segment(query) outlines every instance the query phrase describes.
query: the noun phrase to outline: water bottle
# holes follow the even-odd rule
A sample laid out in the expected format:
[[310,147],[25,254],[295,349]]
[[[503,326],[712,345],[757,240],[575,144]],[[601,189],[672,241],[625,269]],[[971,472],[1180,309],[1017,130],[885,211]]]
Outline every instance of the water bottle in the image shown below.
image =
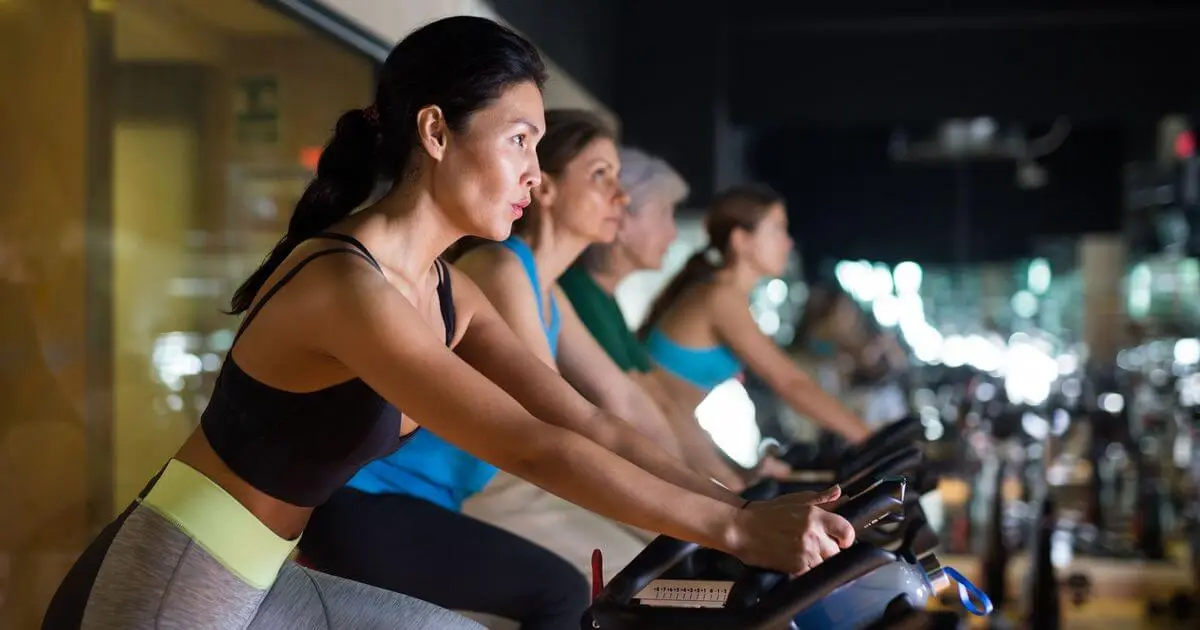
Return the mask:
[[988,597],[953,568],[941,566],[935,555],[929,554],[918,563],[901,560],[878,569],[835,590],[819,602],[794,618],[795,627],[807,630],[827,630],[864,627],[880,619],[892,602],[901,597],[906,598],[914,608],[923,608],[929,601],[954,583],[958,582],[960,600],[968,611],[978,616],[985,616],[991,613],[992,605]]

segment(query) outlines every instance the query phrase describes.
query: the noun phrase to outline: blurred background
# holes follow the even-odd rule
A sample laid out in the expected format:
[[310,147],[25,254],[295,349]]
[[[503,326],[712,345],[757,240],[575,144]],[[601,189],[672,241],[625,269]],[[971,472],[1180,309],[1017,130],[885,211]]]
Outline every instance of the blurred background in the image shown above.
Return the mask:
[[[876,423],[918,413],[942,465],[943,484],[932,504],[950,553],[979,557],[986,549],[983,509],[1001,492],[1003,529],[1019,550],[1034,477],[1060,496],[1055,557],[1079,618],[1110,615],[1122,597],[1158,627],[1171,627],[1191,604],[1200,464],[1193,444],[1200,393],[1200,221],[1200,165],[1196,153],[1200,8],[1191,2],[979,0],[971,3],[851,1],[821,5],[781,0],[403,0],[0,0],[0,67],[5,68],[0,124],[0,630],[36,628],[50,595],[87,540],[123,507],[195,427],[238,321],[221,313],[234,287],[253,269],[281,232],[340,111],[370,102],[375,70],[394,43],[419,24],[450,14],[486,15],[507,22],[531,38],[551,61],[546,107],[583,107],[602,112],[621,128],[624,141],[661,155],[688,179],[692,191],[665,269],[622,284],[619,298],[634,326],[663,282],[705,239],[698,217],[713,192],[732,183],[763,181],[784,193],[797,252],[787,276],[762,283],[751,306],[760,326],[865,417]],[[697,416],[731,458],[753,466],[763,442],[814,439],[752,374],[715,389]]]

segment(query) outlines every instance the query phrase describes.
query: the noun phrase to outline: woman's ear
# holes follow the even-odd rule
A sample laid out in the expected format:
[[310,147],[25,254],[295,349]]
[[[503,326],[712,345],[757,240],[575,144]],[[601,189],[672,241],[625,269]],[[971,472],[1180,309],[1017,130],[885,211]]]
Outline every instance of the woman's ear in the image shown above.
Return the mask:
[[752,233],[741,226],[737,226],[732,229],[729,242],[731,251],[740,256],[748,252],[747,248],[752,247]]
[[553,177],[543,171],[541,174],[541,181],[539,185],[532,189],[531,194],[533,199],[540,207],[544,208],[553,204],[557,194],[557,188],[555,183]]
[[417,124],[418,142],[434,161],[440,161],[444,158],[449,132],[442,109],[435,105],[423,107],[417,114]]

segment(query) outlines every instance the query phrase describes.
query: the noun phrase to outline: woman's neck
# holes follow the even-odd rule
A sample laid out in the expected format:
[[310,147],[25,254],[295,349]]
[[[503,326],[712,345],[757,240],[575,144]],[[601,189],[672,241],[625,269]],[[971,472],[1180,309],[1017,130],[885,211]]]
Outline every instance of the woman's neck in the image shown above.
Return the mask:
[[555,227],[553,222],[544,211],[532,233],[522,233],[517,235],[528,244],[534,255],[542,291],[548,293],[565,271],[582,253],[590,243],[588,240]]
[[614,295],[617,288],[623,280],[637,270],[636,264],[625,254],[625,250],[618,244],[606,249],[604,260],[587,271],[597,285],[610,296]]
[[723,282],[733,285],[742,292],[748,295],[761,279],[763,275],[757,270],[752,268],[751,265],[743,263],[735,263],[732,265],[724,268],[718,271],[716,275]]
[[380,264],[415,284],[426,277],[436,258],[464,235],[463,231],[450,223],[444,213],[428,193],[428,189],[414,184],[410,186],[396,187],[372,206],[352,216],[347,227],[356,231]]

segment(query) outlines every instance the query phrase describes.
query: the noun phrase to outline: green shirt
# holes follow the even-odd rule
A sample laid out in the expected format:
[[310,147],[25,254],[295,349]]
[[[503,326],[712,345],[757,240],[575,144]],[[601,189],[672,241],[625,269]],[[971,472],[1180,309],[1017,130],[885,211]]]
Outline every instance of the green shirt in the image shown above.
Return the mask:
[[624,371],[650,372],[652,366],[648,356],[641,343],[629,329],[617,301],[600,287],[585,269],[578,265],[573,265],[560,277],[559,284],[584,324],[617,365]]

